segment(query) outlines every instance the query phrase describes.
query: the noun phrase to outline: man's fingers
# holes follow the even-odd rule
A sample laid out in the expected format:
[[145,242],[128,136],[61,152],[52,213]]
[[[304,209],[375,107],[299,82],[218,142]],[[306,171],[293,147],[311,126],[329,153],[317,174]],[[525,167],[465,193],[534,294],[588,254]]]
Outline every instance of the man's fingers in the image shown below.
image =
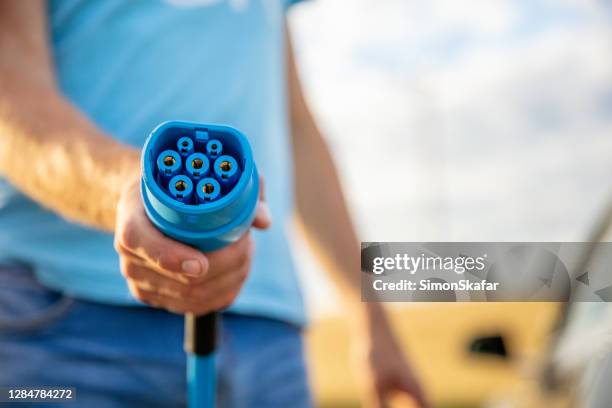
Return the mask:
[[267,203],[263,201],[259,201],[257,204],[254,220],[252,226],[259,229],[266,229],[270,227],[272,222],[271,215],[269,207]]
[[250,261],[247,262],[239,268],[229,273],[219,275],[211,281],[204,282],[193,289],[192,293],[194,298],[206,301],[216,296],[219,296],[225,299],[227,304],[218,305],[218,308],[223,308],[228,306],[235,299],[233,299],[238,293],[247,276],[250,269]]
[[[423,391],[410,374],[402,373],[396,375],[380,379],[375,383],[372,394],[372,405],[377,408],[386,408],[391,406],[390,401],[393,396],[398,397],[400,396],[409,398],[415,403],[417,408],[430,408]],[[402,395],[397,393],[402,393]]]
[[387,403],[385,394],[379,391],[377,391],[373,397],[372,407],[375,408],[388,408],[389,404]]
[[260,183],[259,198],[257,205],[255,217],[253,223],[253,227],[260,229],[265,229],[269,228],[272,222],[271,213],[269,207],[266,202],[265,197],[265,193],[264,180],[261,175],[259,178]]
[[254,244],[249,232],[247,233],[233,244],[219,250],[211,252],[207,254],[210,272],[206,279],[211,279],[215,275],[226,273],[231,270],[239,268],[245,264],[252,255]]
[[376,407],[381,407],[381,408],[390,406],[390,399],[393,395],[400,396],[396,393],[403,393],[403,395],[412,400],[418,408],[430,408],[423,391],[420,387],[418,383],[416,383],[412,377],[407,377],[405,373],[401,379],[399,375],[394,378],[389,378],[385,381],[376,385],[375,389]]
[[126,257],[122,257],[120,264],[123,276],[127,279],[134,282],[140,289],[151,291],[156,291],[162,294],[179,299],[185,299],[189,298],[194,287],[188,282],[180,282],[174,279],[165,276],[156,271],[152,270],[144,264],[138,263]]
[[128,281],[129,288],[132,295],[147,305],[157,308],[162,308],[171,312],[179,314],[192,313],[193,306],[184,301],[158,292],[153,290],[149,290],[138,285],[132,281]]
[[162,270],[176,274],[183,274],[193,277],[201,277],[208,271],[209,265],[208,259],[200,251],[166,237],[154,227],[146,217],[144,211],[140,217],[133,217],[115,237],[115,244],[117,249],[133,253],[155,264]]
[[404,379],[400,389],[410,395],[417,404],[418,408],[430,408],[430,406],[421,387],[416,383],[415,383],[413,379]]
[[248,273],[249,267],[248,263],[240,270],[223,275],[212,281],[192,288],[181,288],[174,282],[168,280],[162,284],[156,284],[146,278],[142,279],[128,279],[128,285],[133,296],[152,307],[162,308],[175,313],[186,313],[203,314],[215,310],[220,310],[230,306],[238,295],[241,287]]
[[263,176],[260,175],[259,178],[260,189],[259,192],[259,200],[261,201],[265,201],[265,184]]
[[182,272],[178,272],[162,268],[157,262],[137,253],[132,250],[122,247],[116,249],[120,255],[120,258],[123,262],[124,258],[129,264],[139,266],[144,268],[151,272],[173,280],[181,284],[186,284],[203,281],[208,275],[208,273],[198,277],[193,277]]

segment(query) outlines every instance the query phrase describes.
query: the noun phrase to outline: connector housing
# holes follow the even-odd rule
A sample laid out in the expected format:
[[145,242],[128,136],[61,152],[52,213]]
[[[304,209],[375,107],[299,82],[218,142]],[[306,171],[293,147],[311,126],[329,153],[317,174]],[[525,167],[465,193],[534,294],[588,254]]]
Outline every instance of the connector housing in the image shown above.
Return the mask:
[[[227,126],[178,121],[169,121],[161,124],[154,129],[145,143],[142,156],[142,180],[141,187],[143,200],[146,212],[152,223],[166,235],[204,251],[212,251],[230,244],[240,238],[252,223],[259,194],[259,179],[251,148],[246,137],[237,129]],[[178,140],[184,137],[191,138],[196,151],[205,154],[205,147],[210,140],[218,140],[222,145],[224,155],[228,155],[235,159],[238,173],[229,185],[224,185],[222,191],[211,200],[203,201],[197,198],[202,196],[197,190],[182,202],[173,197],[176,193],[170,191],[165,177],[159,177],[158,156],[163,152],[176,149]],[[184,159],[179,174],[189,175]],[[211,167],[215,160],[210,160]],[[195,189],[198,183],[193,183]]]

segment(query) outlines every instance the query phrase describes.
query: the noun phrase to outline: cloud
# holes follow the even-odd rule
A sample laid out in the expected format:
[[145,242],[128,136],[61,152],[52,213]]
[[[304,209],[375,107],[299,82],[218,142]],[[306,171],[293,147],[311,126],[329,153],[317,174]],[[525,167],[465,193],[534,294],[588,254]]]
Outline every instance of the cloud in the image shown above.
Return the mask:
[[612,188],[607,181],[612,171],[612,95],[612,31],[610,7],[599,1],[557,0],[477,0],[467,3],[453,0],[407,1],[338,0],[306,4],[292,15],[291,22],[307,96],[332,143],[363,238],[372,240],[583,240],[598,211],[605,206]]

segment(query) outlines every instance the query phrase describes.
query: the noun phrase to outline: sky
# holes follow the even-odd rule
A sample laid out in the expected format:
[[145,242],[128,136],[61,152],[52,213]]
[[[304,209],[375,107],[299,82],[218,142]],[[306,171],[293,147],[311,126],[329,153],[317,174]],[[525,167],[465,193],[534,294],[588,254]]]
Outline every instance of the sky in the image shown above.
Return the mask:
[[[290,27],[306,95],[333,151],[362,241],[583,241],[612,197],[612,2],[600,0],[434,0],[317,0],[304,2],[291,10]],[[308,297],[330,291],[318,266],[300,244],[298,258]]]

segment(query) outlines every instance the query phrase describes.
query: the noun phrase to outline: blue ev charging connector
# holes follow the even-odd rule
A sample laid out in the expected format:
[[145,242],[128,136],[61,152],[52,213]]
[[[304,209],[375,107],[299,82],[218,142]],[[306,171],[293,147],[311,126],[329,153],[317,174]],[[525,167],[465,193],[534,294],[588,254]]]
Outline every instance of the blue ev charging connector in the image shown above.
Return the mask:
[[[142,154],[142,174],[141,189],[145,210],[152,223],[167,236],[192,246],[205,252],[217,250],[238,240],[250,227],[254,218],[259,194],[259,178],[248,139],[240,131],[228,126],[203,124],[178,121],[169,121],[161,124],[154,129],[145,143]],[[185,315],[185,349],[188,354],[188,400],[190,408],[213,407],[215,403],[215,377],[214,352],[216,345],[216,312],[202,316]]]
[[[172,121],[161,124],[152,132],[145,144],[142,157],[142,193],[146,212],[153,224],[166,235],[204,251],[212,251],[236,241],[250,226],[253,220],[259,193],[259,180],[251,149],[246,137],[239,131],[229,126],[200,124],[187,122]],[[212,160],[203,151],[198,151],[184,159],[175,151],[178,139],[188,136],[192,140],[214,139],[218,143],[222,143],[223,155]],[[170,187],[170,178],[179,175],[192,179],[196,192],[187,198],[187,193],[177,195],[175,184]],[[209,183],[199,183],[201,176],[207,176],[214,180]],[[217,194],[220,185],[222,190]]]

